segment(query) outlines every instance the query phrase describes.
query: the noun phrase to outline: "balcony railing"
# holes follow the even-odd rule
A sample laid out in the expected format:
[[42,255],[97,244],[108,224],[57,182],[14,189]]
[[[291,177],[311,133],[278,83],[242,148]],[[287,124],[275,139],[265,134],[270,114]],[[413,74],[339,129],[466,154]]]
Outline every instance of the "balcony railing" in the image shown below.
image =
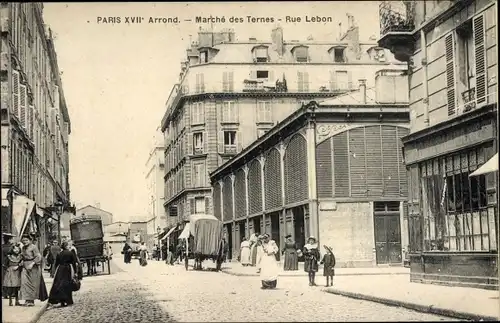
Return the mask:
[[415,9],[416,1],[382,1],[379,7],[380,29],[380,34],[384,35],[390,32],[409,32],[414,30],[415,26],[414,20],[415,18]]
[[226,145],[225,143],[224,148],[224,153],[227,154],[236,154],[237,152],[237,145]]
[[473,110],[476,106],[475,93],[475,88],[473,88],[466,91],[462,92],[462,97],[464,104],[463,113]]

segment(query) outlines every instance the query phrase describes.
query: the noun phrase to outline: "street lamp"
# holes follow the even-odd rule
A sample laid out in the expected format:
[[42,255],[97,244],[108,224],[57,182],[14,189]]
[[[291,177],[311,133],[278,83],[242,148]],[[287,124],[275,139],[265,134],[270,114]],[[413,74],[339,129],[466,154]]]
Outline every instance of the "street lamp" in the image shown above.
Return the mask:
[[162,230],[161,229],[159,225],[157,228],[158,239],[158,243],[157,246],[159,253],[159,260],[163,259],[162,258],[161,250],[162,250],[160,243],[160,234]]

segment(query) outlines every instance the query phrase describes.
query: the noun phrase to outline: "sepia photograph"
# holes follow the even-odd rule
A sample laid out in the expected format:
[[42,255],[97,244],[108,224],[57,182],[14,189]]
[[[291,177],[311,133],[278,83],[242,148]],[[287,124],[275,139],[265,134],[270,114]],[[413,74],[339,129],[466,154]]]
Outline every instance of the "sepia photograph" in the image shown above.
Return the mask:
[[499,217],[497,37],[497,0],[422,0],[352,1],[138,2],[0,2],[1,198],[2,256],[2,323],[306,322],[493,321],[500,320],[499,277]]

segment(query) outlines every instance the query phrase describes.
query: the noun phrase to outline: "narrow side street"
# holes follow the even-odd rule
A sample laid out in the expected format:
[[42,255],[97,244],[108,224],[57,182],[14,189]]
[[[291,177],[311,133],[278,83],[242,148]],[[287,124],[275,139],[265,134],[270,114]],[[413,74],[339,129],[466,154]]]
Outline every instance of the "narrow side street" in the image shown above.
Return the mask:
[[[197,321],[222,322],[317,321],[421,321],[449,320],[443,317],[425,314],[400,308],[328,294],[320,291],[322,287],[310,288],[301,277],[284,277],[279,279],[277,290],[261,290],[258,277],[238,277],[222,273],[186,271],[182,265],[168,266],[162,262],[150,261],[147,267],[140,267],[137,260],[126,266],[117,260],[113,267],[115,273],[109,276],[91,277],[83,280],[82,289],[74,295],[76,305],[65,308],[51,308],[40,318],[39,323],[48,323],[71,322],[75,323],[92,322],[170,322],[174,321],[189,322]],[[116,267],[121,267],[123,271],[116,272]]]

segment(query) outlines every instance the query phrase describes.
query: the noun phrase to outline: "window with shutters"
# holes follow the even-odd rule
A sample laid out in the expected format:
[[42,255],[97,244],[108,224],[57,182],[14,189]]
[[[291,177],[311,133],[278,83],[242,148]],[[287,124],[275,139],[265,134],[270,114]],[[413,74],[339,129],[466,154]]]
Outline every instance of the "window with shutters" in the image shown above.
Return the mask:
[[200,73],[196,74],[196,88],[195,86],[196,93],[203,93],[205,92],[205,88],[204,75],[203,73]]
[[301,202],[308,199],[308,187],[307,154],[307,143],[303,136],[297,134],[292,138],[287,146],[285,153],[284,160],[285,186],[285,192],[286,204]]
[[233,92],[234,90],[234,72],[230,71],[232,72],[223,72],[223,91],[228,92]]
[[192,103],[191,106],[191,125],[205,124],[204,102],[198,102],[196,103]]
[[349,90],[352,86],[349,75],[349,71],[336,71],[335,74],[335,81],[336,89],[341,90]]
[[25,85],[20,85],[20,101],[19,105],[20,109],[20,113],[19,117],[22,127],[26,129],[27,115],[27,108],[28,110],[27,101],[27,89]]
[[208,51],[201,51],[200,54],[200,63],[208,63],[208,57],[209,59]]
[[254,62],[261,63],[269,62],[268,61],[268,47],[264,46],[259,46],[257,47],[256,47],[252,50]]
[[193,177],[192,181],[193,183],[193,187],[205,187],[206,182],[205,178],[206,178],[205,166],[205,162],[199,162],[193,164],[193,173],[192,171]]
[[236,102],[232,101],[225,101],[224,103],[223,101],[222,112],[222,122],[225,123],[237,123],[238,121],[238,114]]
[[197,214],[204,213],[205,211],[205,197],[195,197],[194,202],[194,213]]
[[472,25],[472,21],[468,21],[456,29],[456,56],[457,86],[457,90],[460,95],[457,96],[459,109],[464,112],[471,110],[475,107],[475,82],[474,59],[474,50]]
[[198,154],[203,154],[204,152],[204,136],[203,132],[195,132],[197,133],[193,133],[193,152],[195,155]]
[[308,62],[308,47],[306,46],[298,46],[293,49],[293,55],[295,59],[296,62]]
[[246,187],[245,174],[244,170],[240,169],[241,170],[236,171],[234,179],[234,188],[235,218],[244,217],[246,216]]
[[258,108],[257,115],[257,122],[260,123],[272,123],[271,104],[271,102],[267,101],[259,101],[257,104],[257,110]]
[[486,35],[485,30],[484,16],[482,15],[473,18],[473,27],[474,49],[475,74],[476,90],[476,103],[479,105],[483,104],[487,102],[487,80],[486,69],[487,65],[486,58],[486,44],[485,39]]
[[223,131],[224,137],[224,153],[236,153],[237,151],[237,131],[231,130],[226,130],[228,131]]
[[449,116],[454,115],[456,111],[456,92],[455,69],[455,34],[450,32],[445,38],[445,47],[446,69],[447,98],[447,108]]
[[298,71],[297,74],[297,90],[300,92],[309,92],[309,76],[308,72],[304,72]]
[[19,108],[20,100],[20,76],[18,71],[14,70],[12,70],[12,86],[13,90],[12,101],[12,112],[19,120],[20,118],[20,106]]
[[267,155],[264,167],[265,201],[265,209],[269,210],[281,207],[282,206],[281,165],[281,155],[277,149],[271,149]]
[[258,160],[254,160],[249,164],[248,179],[248,191],[249,211],[249,215],[253,215],[258,213],[262,211],[262,175],[261,164]]

